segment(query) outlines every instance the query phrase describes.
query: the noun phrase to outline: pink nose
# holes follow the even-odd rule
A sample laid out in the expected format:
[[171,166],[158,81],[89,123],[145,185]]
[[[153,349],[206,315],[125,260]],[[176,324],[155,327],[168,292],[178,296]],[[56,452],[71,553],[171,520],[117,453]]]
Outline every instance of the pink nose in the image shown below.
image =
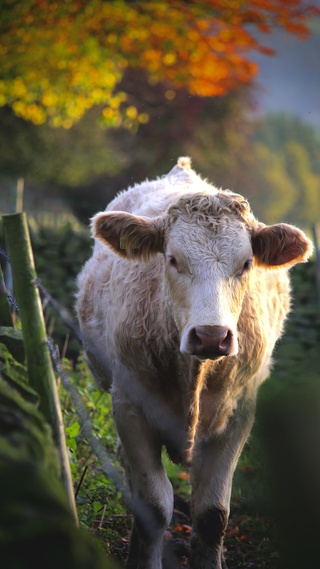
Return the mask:
[[236,353],[236,344],[233,332],[229,328],[221,326],[213,326],[205,325],[203,326],[196,326],[189,331],[188,338],[188,350],[191,355],[195,355],[211,359],[215,359],[222,356],[227,356]]

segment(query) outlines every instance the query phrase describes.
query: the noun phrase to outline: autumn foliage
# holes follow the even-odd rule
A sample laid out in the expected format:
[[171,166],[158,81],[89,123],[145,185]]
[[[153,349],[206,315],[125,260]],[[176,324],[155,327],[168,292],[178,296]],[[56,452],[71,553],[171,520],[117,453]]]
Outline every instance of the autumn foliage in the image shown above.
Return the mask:
[[144,69],[151,83],[164,82],[167,87],[165,94],[167,99],[174,98],[176,89],[185,88],[193,95],[202,96],[222,95],[242,84],[249,84],[257,71],[257,66],[249,58],[253,49],[270,55],[271,50],[263,46],[257,38],[256,32],[268,33],[275,25],[304,39],[308,33],[307,20],[319,10],[301,0],[175,0],[143,1],[101,0],[3,0],[0,17],[0,105],[10,105],[17,115],[38,124],[48,121],[54,126],[70,127],[91,107],[101,104],[103,119],[110,126],[129,125],[148,121],[147,113],[139,112],[135,106],[126,104],[126,94],[117,87],[128,67]]

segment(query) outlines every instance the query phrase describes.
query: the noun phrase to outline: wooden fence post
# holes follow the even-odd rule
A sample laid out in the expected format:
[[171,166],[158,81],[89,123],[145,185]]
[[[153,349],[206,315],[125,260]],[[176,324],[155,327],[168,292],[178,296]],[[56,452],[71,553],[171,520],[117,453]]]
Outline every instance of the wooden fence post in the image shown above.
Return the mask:
[[24,184],[24,178],[19,177],[17,182],[16,201],[16,212],[22,212],[23,210],[23,204]]
[[12,269],[15,295],[19,309],[30,384],[38,393],[40,397],[39,408],[52,428],[54,440],[59,452],[62,475],[62,479],[76,523],[77,517],[68,454],[66,445],[64,428],[55,378],[48,349],[46,333],[39,291],[35,283],[36,276],[33,255],[25,213],[16,213],[3,216],[5,236]]

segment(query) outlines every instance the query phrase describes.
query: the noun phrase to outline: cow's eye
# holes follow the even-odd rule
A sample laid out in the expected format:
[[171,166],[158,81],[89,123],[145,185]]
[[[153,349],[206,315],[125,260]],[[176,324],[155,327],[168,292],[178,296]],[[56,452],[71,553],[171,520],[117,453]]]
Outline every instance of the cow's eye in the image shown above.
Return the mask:
[[252,265],[252,258],[251,258],[247,260],[246,261],[243,265],[242,269],[241,274],[243,274],[249,271]]
[[169,264],[172,266],[177,267],[178,265],[176,258],[172,256],[170,256],[169,259]]
[[178,262],[174,256],[168,255],[167,257],[169,265],[175,268],[177,272],[180,272],[180,270]]
[[250,258],[246,260],[242,266],[242,268],[237,271],[235,276],[237,277],[241,277],[248,272],[251,268],[253,262],[252,258]]

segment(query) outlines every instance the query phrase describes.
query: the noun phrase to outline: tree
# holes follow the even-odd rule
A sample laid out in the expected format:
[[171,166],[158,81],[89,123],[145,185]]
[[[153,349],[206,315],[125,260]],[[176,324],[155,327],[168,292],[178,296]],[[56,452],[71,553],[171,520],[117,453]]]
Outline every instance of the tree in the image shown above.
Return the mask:
[[51,125],[69,128],[82,117],[85,111],[96,105],[102,105],[102,120],[109,126],[129,126],[145,123],[148,119],[148,114],[140,110],[138,104],[126,104],[127,94],[117,88],[127,67],[145,69],[151,83],[166,82],[165,98],[174,98],[176,89],[185,88],[193,95],[204,97],[225,94],[241,85],[250,83],[258,68],[250,59],[249,54],[254,49],[270,55],[272,50],[263,46],[255,37],[255,31],[268,33],[274,25],[303,38],[307,35],[307,19],[320,11],[315,6],[302,0],[231,0],[160,0],[156,1],[94,0],[55,0],[2,0],[0,25],[0,52],[2,59],[0,78],[0,105],[10,105],[17,115],[36,124],[48,121]]
[[125,78],[121,84],[128,94],[128,102],[143,99],[144,110],[150,117],[148,123],[141,125],[137,132],[125,128],[103,129],[97,123],[99,108],[90,109],[71,129],[51,128],[48,124],[36,125],[15,116],[9,108],[0,109],[0,200],[12,195],[12,204],[16,195],[16,179],[22,176],[25,180],[25,206],[29,212],[39,202],[43,208],[50,210],[51,205],[45,202],[46,197],[58,196],[87,224],[88,218],[101,208],[119,191],[134,183],[163,174],[171,169],[179,155],[192,155],[195,168],[211,181],[224,187],[232,187],[238,175],[234,176],[235,166],[244,159],[242,150],[250,124],[245,113],[250,103],[250,88],[239,89],[222,97],[193,97],[184,89],[177,90],[175,98],[168,100],[165,96],[166,86],[162,83],[153,86],[148,83],[145,72],[131,69],[126,71]]
[[283,221],[309,226],[319,221],[320,201],[320,135],[314,127],[302,121],[298,117],[285,114],[270,114],[257,124],[253,139],[248,147],[252,158],[247,186],[248,196],[255,213],[264,221],[268,223]]

